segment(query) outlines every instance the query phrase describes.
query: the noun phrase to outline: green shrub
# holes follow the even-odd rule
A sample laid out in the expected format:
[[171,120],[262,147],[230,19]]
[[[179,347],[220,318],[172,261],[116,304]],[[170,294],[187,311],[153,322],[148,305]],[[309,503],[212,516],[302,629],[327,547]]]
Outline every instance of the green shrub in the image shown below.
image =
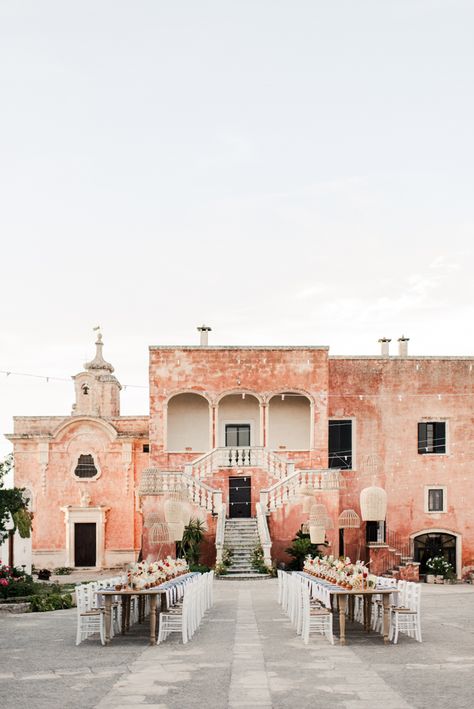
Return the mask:
[[302,570],[306,556],[310,555],[314,558],[322,555],[317,545],[311,543],[309,534],[306,534],[299,530],[292,542],[291,546],[284,550],[286,553],[293,557],[292,561],[290,563],[290,569],[297,570]]
[[70,575],[72,572],[74,570],[70,567],[59,567],[54,570],[54,574],[57,575]]
[[28,596],[34,593],[36,585],[30,577],[25,579],[14,582],[9,585],[8,589],[7,598],[15,598],[24,596]]
[[266,574],[271,573],[271,569],[268,568],[264,561],[264,554],[263,549],[261,545],[257,545],[254,549],[252,554],[251,561],[251,565],[254,570],[258,573],[262,574]]
[[228,573],[228,566],[222,563],[220,563],[215,565],[215,572],[216,576],[220,576],[225,575]]
[[47,595],[35,595],[31,597],[31,612],[45,612],[69,608],[73,607],[73,603],[71,594],[51,594]]
[[223,548],[222,557],[221,563],[225,566],[228,567],[231,565],[233,556],[233,550],[227,546]]
[[189,571],[192,572],[207,573],[210,569],[209,567],[203,564],[191,564],[189,567]]

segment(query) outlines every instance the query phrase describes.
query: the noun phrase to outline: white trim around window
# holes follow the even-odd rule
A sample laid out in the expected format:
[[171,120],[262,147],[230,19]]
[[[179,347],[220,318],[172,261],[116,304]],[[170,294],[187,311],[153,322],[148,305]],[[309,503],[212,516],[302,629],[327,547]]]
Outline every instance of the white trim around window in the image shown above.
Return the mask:
[[[426,485],[424,488],[424,513],[431,515],[442,514],[447,513],[448,506],[447,503],[447,486],[431,485]],[[429,510],[429,490],[443,490],[443,505],[441,510]]]
[[352,462],[351,467],[346,470],[357,470],[357,421],[355,417],[347,416],[331,416],[327,418],[328,424],[327,423],[328,430],[328,441],[329,439],[329,421],[352,421],[351,434]]

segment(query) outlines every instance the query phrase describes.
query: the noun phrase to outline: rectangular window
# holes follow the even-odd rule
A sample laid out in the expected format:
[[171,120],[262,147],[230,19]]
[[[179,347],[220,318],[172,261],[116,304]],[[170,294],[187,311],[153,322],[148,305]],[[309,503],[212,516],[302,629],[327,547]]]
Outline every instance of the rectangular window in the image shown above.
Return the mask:
[[328,456],[328,468],[352,469],[352,420],[329,420],[329,427]]
[[422,423],[418,423],[418,454],[442,454],[446,453],[446,422],[424,422]]
[[228,447],[246,447],[250,446],[250,424],[227,424],[225,427],[225,445]]
[[149,453],[149,444],[143,444],[143,452],[145,453]]
[[428,512],[440,512],[444,511],[444,489],[428,489]]

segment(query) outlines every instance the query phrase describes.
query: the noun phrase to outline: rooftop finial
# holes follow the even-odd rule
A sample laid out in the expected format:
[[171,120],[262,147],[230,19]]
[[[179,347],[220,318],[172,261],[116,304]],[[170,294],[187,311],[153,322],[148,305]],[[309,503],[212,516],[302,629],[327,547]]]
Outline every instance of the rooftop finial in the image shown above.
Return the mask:
[[96,353],[94,359],[89,362],[85,364],[85,370],[101,370],[111,372],[115,371],[112,365],[104,360],[102,352],[103,345],[103,341],[102,334],[100,330],[100,325],[93,327],[93,331],[98,333],[96,341]]

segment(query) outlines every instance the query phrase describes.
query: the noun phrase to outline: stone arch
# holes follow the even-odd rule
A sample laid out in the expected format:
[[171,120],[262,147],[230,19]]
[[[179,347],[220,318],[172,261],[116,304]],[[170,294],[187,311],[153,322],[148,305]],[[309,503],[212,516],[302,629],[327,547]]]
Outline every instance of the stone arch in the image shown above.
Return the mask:
[[306,392],[294,389],[276,391],[267,397],[268,406],[267,423],[267,435],[268,447],[273,450],[310,450],[312,446],[312,428],[314,399]]
[[260,404],[264,403],[264,396],[256,391],[249,389],[239,388],[235,388],[224,391],[218,394],[215,400],[215,404],[218,406],[221,400],[228,396],[235,395],[242,397],[242,395],[254,397],[258,402]]
[[234,389],[220,394],[217,399],[216,414],[216,430],[217,446],[221,447],[226,445],[226,433],[227,427],[239,425],[248,426],[250,431],[250,446],[258,446],[262,445],[261,431],[262,431],[261,420],[261,413],[262,397],[258,394],[250,390],[238,389]]
[[420,530],[409,535],[412,549],[414,548],[416,538],[426,534],[445,534],[454,537],[456,541],[456,553],[455,551],[456,566],[455,570],[457,578],[461,578],[462,566],[462,534],[456,532],[452,530],[444,528],[433,527]]
[[210,402],[208,397],[201,392],[189,390],[172,394],[168,399],[166,409],[166,449],[171,452],[206,452],[210,447]]
[[79,429],[84,424],[98,428],[107,435],[110,441],[114,441],[117,437],[117,431],[114,426],[100,418],[85,416],[76,416],[78,417],[73,417],[62,423],[57,427],[52,436],[53,439],[60,439],[67,433],[69,428],[76,425]]

